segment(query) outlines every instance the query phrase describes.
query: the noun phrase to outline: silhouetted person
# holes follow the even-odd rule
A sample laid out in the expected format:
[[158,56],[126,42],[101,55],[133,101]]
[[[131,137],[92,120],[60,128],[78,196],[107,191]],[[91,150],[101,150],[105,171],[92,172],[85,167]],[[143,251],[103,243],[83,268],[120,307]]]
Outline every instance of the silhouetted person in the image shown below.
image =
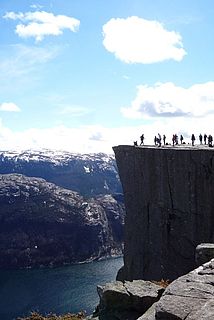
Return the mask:
[[202,144],[202,134],[200,134],[199,137],[200,144]]
[[173,147],[175,143],[175,134],[173,134],[172,139]]
[[157,137],[155,135],[154,140],[155,145],[157,145]]
[[194,146],[195,140],[195,135],[193,133],[191,137],[192,145],[193,146]]
[[158,145],[160,148],[161,144],[161,136],[159,132],[158,134]]
[[173,134],[172,140],[173,144],[173,147],[175,144],[178,145],[178,138],[177,134]]
[[207,138],[207,134],[204,134],[204,144],[206,145]]
[[183,135],[181,133],[180,138],[180,143],[183,144]]
[[213,138],[212,135],[209,135],[208,138],[208,143],[209,147],[212,147]]
[[163,138],[163,142],[165,146],[166,143],[166,135],[164,133]]
[[142,134],[140,138],[141,140],[141,141],[140,145],[144,145],[144,134]]

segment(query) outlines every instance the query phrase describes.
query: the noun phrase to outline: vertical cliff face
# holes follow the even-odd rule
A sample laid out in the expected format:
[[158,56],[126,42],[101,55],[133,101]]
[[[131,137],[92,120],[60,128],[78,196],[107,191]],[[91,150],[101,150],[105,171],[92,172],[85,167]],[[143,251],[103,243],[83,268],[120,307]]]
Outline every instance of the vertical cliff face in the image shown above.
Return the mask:
[[195,268],[195,247],[202,242],[214,242],[214,151],[206,146],[200,147],[180,146],[172,147],[168,146],[159,148],[150,147],[118,146],[113,148],[115,153],[118,169],[124,192],[126,211],[125,234],[124,268],[120,276],[126,280],[139,279],[174,279]]

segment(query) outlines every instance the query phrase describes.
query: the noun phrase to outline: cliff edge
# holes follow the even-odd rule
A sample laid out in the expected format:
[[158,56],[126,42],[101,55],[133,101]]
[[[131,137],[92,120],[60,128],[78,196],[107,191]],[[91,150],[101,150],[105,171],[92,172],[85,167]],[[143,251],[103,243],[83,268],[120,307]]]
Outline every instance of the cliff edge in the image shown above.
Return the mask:
[[144,146],[140,147],[123,145],[113,147],[124,192],[126,210],[125,233],[124,266],[117,276],[119,280],[128,280],[139,279],[152,280],[168,279],[173,280],[195,268],[195,247],[202,242],[214,242],[214,200],[213,196],[214,184],[214,149],[204,146],[200,147],[184,146],[173,146],[160,147]]

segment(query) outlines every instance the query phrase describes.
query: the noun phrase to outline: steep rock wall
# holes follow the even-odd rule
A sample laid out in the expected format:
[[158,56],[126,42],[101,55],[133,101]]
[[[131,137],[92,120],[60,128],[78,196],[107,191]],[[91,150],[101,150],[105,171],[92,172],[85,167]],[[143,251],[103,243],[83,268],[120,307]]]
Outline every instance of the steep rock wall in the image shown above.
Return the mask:
[[102,195],[98,197],[86,199],[76,192],[59,187],[40,178],[28,177],[18,174],[6,174],[0,176],[0,269],[9,269],[28,268],[46,266],[60,266],[65,264],[69,264],[89,261],[121,254],[123,246],[124,205],[118,194],[116,199],[110,195]]
[[119,274],[119,278],[128,280],[139,279],[174,279],[192,270],[195,266],[195,247],[202,242],[214,242],[214,153],[212,149],[207,147],[198,147],[182,146],[174,147],[168,146],[159,148],[155,147],[118,146],[113,148],[115,153],[118,169],[124,192],[126,210],[125,233],[124,268]]

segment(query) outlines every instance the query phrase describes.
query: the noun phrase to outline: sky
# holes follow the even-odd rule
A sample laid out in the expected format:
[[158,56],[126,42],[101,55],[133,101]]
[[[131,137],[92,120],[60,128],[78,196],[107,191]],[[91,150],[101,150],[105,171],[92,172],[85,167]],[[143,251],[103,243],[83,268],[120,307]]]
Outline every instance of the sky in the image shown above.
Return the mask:
[[190,142],[190,137],[193,132],[198,140],[199,133],[214,134],[214,65],[213,61],[214,43],[213,39],[214,29],[214,5],[213,0],[72,0],[33,1],[27,0],[0,0],[0,150],[15,149],[39,149],[44,148],[69,151],[77,153],[89,153],[100,152],[113,153],[112,146],[123,144],[132,144],[134,140],[140,142],[140,136],[144,132],[145,144],[153,144],[154,138],[158,133],[166,135],[167,142],[171,143],[171,138],[174,133],[183,135],[186,142]]

